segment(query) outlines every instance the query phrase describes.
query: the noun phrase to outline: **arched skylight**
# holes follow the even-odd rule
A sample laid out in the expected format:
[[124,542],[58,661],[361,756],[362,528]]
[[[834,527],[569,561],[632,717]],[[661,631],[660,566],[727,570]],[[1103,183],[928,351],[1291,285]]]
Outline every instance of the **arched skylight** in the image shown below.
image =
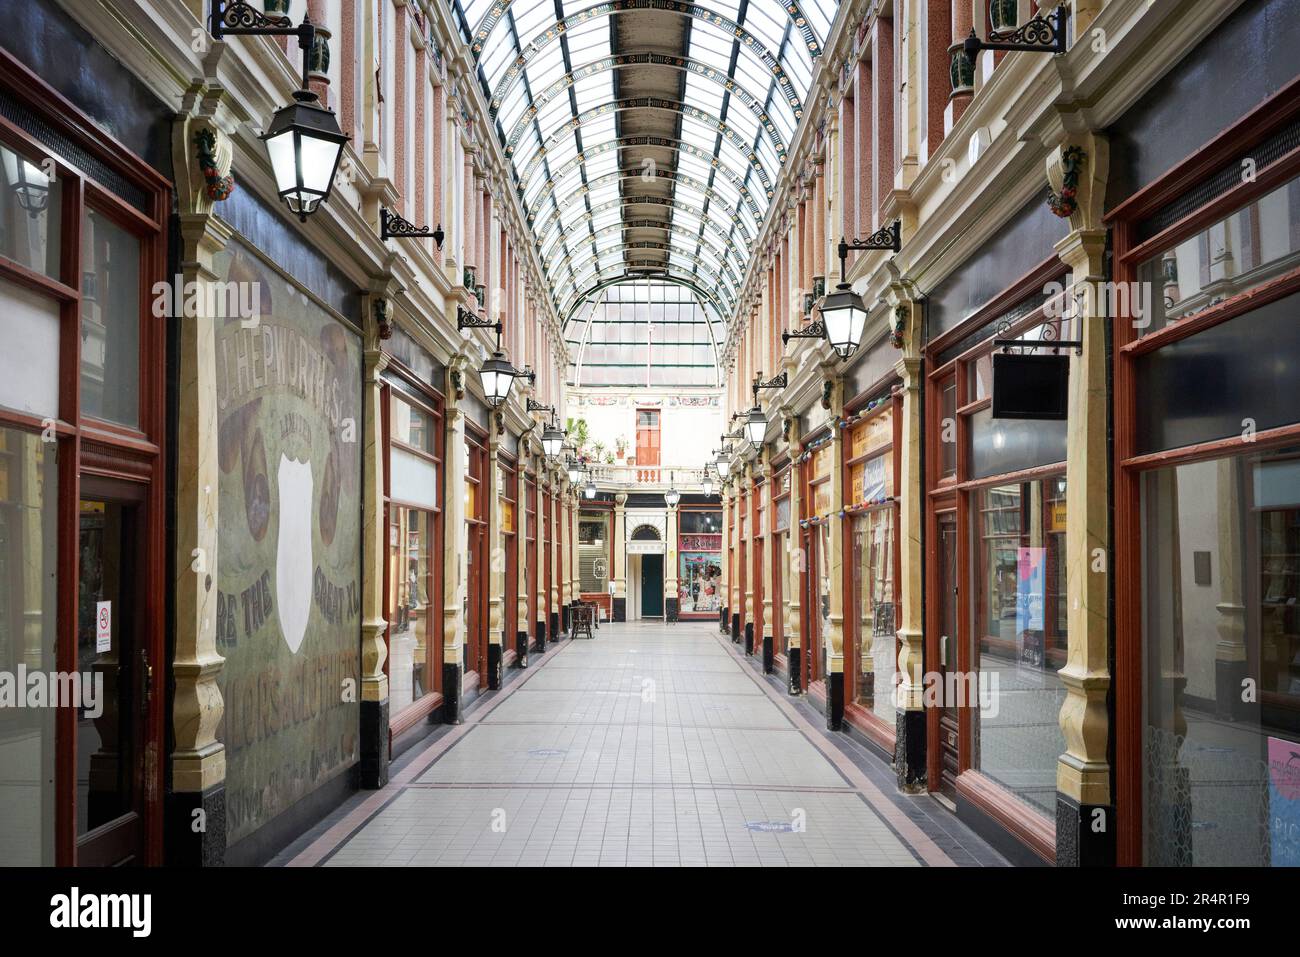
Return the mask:
[[566,344],[573,361],[567,377],[572,384],[583,386],[648,386],[653,388],[719,385],[717,355],[724,329],[721,313],[688,283],[649,277],[638,280],[618,279],[581,297],[566,324]]
[[[678,346],[695,358],[706,345],[726,339],[719,325],[735,305],[745,268],[803,111],[813,68],[839,6],[832,0],[711,0],[695,3],[659,0],[452,0],[478,65],[479,77],[534,234],[556,307],[568,318],[570,348],[585,347],[584,384],[617,379],[637,362],[595,362],[600,340],[590,332],[615,332],[614,325],[595,326],[581,314],[657,288],[665,306],[685,295],[704,318],[699,328],[713,338]],[[628,292],[615,292],[609,285],[650,271],[661,278],[655,283],[632,279]],[[634,345],[621,336],[609,341],[625,359]],[[717,378],[683,371],[683,384]],[[690,371],[695,361],[671,366]]]

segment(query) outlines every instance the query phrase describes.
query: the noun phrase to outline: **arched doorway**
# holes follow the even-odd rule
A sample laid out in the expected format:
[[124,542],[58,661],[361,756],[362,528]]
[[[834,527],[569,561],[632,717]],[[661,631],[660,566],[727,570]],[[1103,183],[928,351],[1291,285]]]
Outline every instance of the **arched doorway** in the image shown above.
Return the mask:
[[638,618],[664,618],[664,544],[659,531],[654,525],[644,524],[634,529],[628,545],[629,571],[634,573],[630,576],[637,584],[636,609]]

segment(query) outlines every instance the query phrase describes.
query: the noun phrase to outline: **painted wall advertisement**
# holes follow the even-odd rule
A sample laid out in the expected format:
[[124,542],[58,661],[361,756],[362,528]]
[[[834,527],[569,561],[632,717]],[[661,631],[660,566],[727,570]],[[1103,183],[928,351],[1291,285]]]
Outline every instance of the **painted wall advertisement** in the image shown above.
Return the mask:
[[261,313],[254,319],[219,319],[216,337],[220,487],[217,643],[225,661],[220,680],[226,708],[218,735],[227,748],[227,841],[235,843],[356,762],[358,756],[360,587],[360,343],[355,335],[247,250],[233,244],[217,263],[218,274],[226,282],[255,283]]

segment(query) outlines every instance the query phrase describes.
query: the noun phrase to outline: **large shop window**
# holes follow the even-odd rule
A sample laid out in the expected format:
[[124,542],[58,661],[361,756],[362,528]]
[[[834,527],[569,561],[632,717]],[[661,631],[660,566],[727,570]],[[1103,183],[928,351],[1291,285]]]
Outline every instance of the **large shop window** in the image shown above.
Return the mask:
[[1065,479],[1061,477],[982,488],[971,495],[971,511],[974,528],[972,575],[974,656],[984,707],[969,709],[976,724],[976,759],[973,766],[1046,814],[1055,814],[1056,766],[1065,744],[1058,720],[1066,692],[1056,673],[1066,662],[1065,531]]
[[857,613],[857,678],[854,697],[857,703],[891,725],[896,720],[893,696],[896,668],[896,609],[894,583],[895,507],[888,505],[854,516],[852,530],[854,581]]
[[679,610],[681,614],[710,613],[715,615],[721,607],[721,510],[689,511],[684,510],[679,513],[679,540],[678,544],[679,564]]
[[1153,865],[1300,866],[1300,704],[1300,447],[1264,453],[1240,454],[1145,472],[1141,481],[1145,658],[1145,782],[1146,862]]
[[773,526],[771,563],[772,571],[773,631],[776,654],[788,655],[788,638],[786,626],[786,603],[796,597],[797,580],[792,583],[791,567],[798,558],[790,554],[789,548],[791,513],[791,487],[794,468],[787,464],[777,470],[772,484],[773,506]]
[[390,612],[395,617],[390,625],[389,641],[390,709],[393,714],[398,714],[433,689],[434,664],[433,652],[436,642],[431,640],[435,613],[432,603],[432,574],[433,514],[422,510],[395,506],[390,509],[389,544],[390,578]]
[[578,532],[578,548],[580,587],[582,593],[605,595],[610,575],[609,514],[604,512],[581,511],[579,515]]
[[[56,667],[57,526],[58,520],[57,445],[42,441],[41,434],[0,427],[0,670],[15,677],[24,666],[28,673],[52,673]],[[11,866],[35,866],[54,863],[55,789],[55,708],[0,707],[0,860]]]
[[81,311],[81,393],[84,414],[134,427],[139,424],[140,282],[140,240],[95,210],[87,210],[83,223],[83,291]]
[[[1300,866],[1300,602],[1300,324],[1300,159],[1291,147],[1296,113],[1292,87],[1110,213],[1115,227],[1116,276],[1122,286],[1149,290],[1145,309],[1116,324],[1115,409],[1133,411],[1115,420],[1116,456],[1122,466],[1116,492],[1117,683],[1134,691],[1119,698],[1117,752],[1121,863],[1184,866]],[[1254,181],[1235,176],[1243,156],[1261,156]]]
[[852,587],[846,619],[846,654],[853,702],[875,716],[891,731],[895,722],[894,686],[897,669],[895,547],[896,504],[894,500],[897,446],[895,442],[896,406],[889,404],[875,410],[849,433],[844,454],[847,458],[845,500],[853,513],[847,528]]
[[385,476],[388,488],[386,586],[389,653],[386,666],[389,677],[390,711],[394,737],[415,723],[438,700],[430,697],[440,686],[442,645],[441,556],[442,552],[441,471],[442,421],[437,397],[426,391],[431,372],[421,360],[425,353],[399,331],[389,343],[405,345],[403,351],[391,353],[389,369],[385,372],[388,467]]

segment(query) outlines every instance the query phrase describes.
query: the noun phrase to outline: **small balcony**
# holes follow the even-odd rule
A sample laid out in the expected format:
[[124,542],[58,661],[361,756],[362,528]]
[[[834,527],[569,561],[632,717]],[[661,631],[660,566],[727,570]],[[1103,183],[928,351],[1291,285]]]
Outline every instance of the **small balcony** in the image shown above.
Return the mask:
[[680,468],[658,465],[592,464],[588,466],[592,481],[600,488],[639,488],[649,491],[666,491],[670,486],[684,492],[702,492],[703,468]]

